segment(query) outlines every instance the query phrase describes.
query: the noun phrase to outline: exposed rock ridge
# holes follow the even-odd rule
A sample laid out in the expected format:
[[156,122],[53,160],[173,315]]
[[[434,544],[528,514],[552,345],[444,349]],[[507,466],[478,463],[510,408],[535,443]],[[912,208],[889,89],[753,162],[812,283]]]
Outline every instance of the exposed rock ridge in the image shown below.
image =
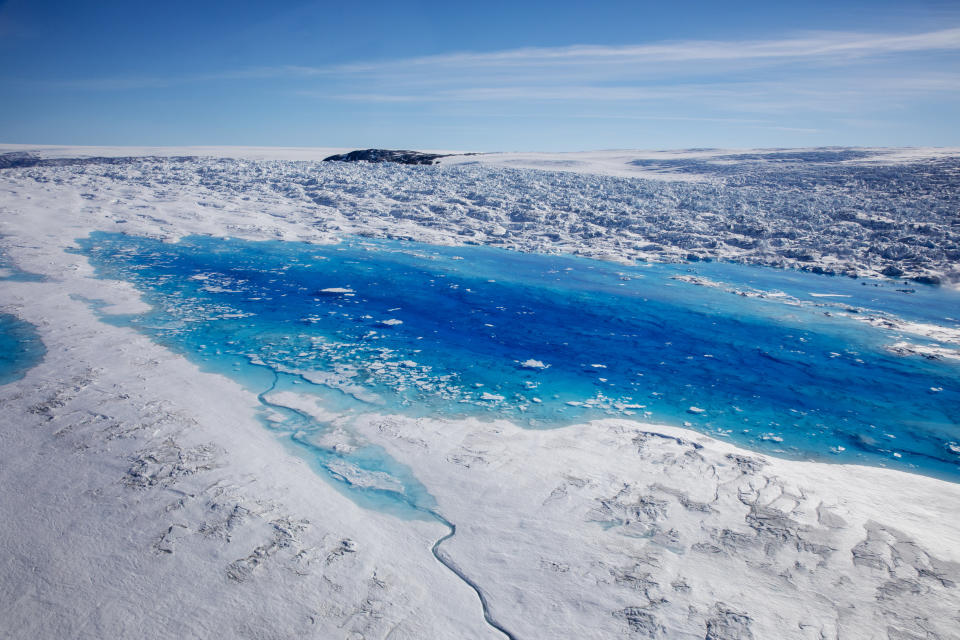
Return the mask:
[[338,154],[327,157],[323,161],[362,162],[376,163],[387,162],[412,165],[433,165],[436,160],[450,154],[434,154],[408,150],[367,149],[353,151],[343,154]]

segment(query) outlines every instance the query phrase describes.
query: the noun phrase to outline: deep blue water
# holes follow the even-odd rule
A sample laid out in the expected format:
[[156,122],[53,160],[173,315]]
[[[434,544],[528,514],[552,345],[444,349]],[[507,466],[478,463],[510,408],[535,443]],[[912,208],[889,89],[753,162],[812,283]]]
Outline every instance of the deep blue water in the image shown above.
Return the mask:
[[32,325],[8,314],[0,314],[0,386],[23,378],[26,372],[41,361],[45,353],[45,348],[38,334]]
[[[150,313],[113,319],[136,327],[214,371],[228,374],[258,392],[273,388],[315,395],[336,412],[384,411],[420,415],[505,417],[530,428],[547,428],[613,415],[687,426],[749,448],[786,457],[885,465],[960,482],[960,365],[955,361],[896,356],[884,348],[902,338],[842,315],[879,312],[948,327],[960,327],[960,293],[891,281],[865,281],[723,263],[624,266],[567,256],[532,255],[480,247],[440,247],[406,242],[353,239],[334,246],[190,237],[174,244],[118,234],[96,233],[77,242],[102,276],[134,282],[154,308]],[[314,463],[355,485],[344,464],[388,495],[395,481],[411,502],[430,500],[411,474],[371,446],[344,453],[323,446],[323,425],[282,408],[270,424],[309,452]],[[724,283],[724,287],[697,286],[674,278],[693,275]],[[730,289],[782,294],[764,298],[731,294]]]

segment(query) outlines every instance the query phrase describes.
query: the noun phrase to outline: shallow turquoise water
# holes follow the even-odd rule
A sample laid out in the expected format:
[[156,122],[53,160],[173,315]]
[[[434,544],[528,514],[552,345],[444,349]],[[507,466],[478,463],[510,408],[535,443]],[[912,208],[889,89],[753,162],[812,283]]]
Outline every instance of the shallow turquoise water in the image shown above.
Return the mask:
[[[884,348],[902,338],[846,316],[886,313],[911,321],[958,327],[960,295],[953,291],[889,281],[864,281],[722,263],[624,266],[566,256],[531,255],[480,247],[438,247],[414,243],[355,239],[333,246],[191,237],[174,244],[118,234],[97,233],[77,242],[102,276],[132,281],[155,307],[150,313],[113,319],[138,328],[210,369],[232,376],[260,393],[269,388],[314,394],[335,412],[382,411],[421,415],[506,417],[531,428],[555,427],[611,414],[687,426],[753,449],[782,456],[889,466],[960,481],[959,367],[956,362],[896,356]],[[294,411],[270,423],[307,449],[317,465],[343,477],[343,462],[362,472],[367,492],[403,493],[414,502],[430,500],[412,476],[372,447],[344,454],[322,446],[323,426]],[[692,275],[724,285],[701,286],[677,279]]]
[[2,247],[0,247],[0,281],[6,280],[10,281],[31,282],[41,282],[45,280],[44,276],[22,270],[12,261]]
[[41,361],[45,353],[45,348],[38,334],[32,325],[8,314],[0,314],[0,385],[9,383],[23,378],[27,371]]

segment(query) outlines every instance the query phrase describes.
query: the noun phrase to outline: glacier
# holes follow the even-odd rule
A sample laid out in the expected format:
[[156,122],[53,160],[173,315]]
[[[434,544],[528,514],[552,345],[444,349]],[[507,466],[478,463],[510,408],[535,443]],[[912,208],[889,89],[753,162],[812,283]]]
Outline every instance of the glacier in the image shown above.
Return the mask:
[[[437,166],[346,165],[320,162],[335,150],[3,148],[39,161],[0,169],[0,248],[4,257],[0,312],[32,326],[46,352],[19,379],[0,385],[1,600],[8,604],[0,628],[6,637],[394,637],[950,638],[958,609],[960,488],[947,464],[955,454],[957,307],[954,296],[956,151],[923,149],[628,152],[448,156]],[[445,365],[462,372],[472,360],[427,355],[406,343],[459,308],[417,316],[439,298],[421,279],[451,280],[446,296],[507,295],[514,310],[534,274],[578,305],[582,324],[633,286],[679,330],[699,303],[703,317],[743,314],[755,343],[779,326],[787,353],[808,350],[815,369],[864,376],[856,388],[835,384],[838,405],[888,420],[867,449],[839,440],[813,452],[786,427],[807,417],[780,410],[783,430],[741,431],[714,421],[718,407],[699,373],[717,366],[719,339],[654,385],[696,383],[697,396],[631,397],[585,406],[602,383],[627,384],[615,353],[569,361],[534,347],[498,360],[501,375],[464,382],[456,411],[433,396]],[[297,314],[298,333],[374,332],[397,350],[391,376],[370,375],[368,357],[338,361],[264,333],[265,352],[229,351],[267,305],[226,266],[255,247],[280,310],[286,252],[321,255],[338,270],[327,282],[307,268],[304,299],[324,313]],[[404,287],[378,292],[350,261],[349,252],[388,264]],[[898,433],[897,410],[870,406],[881,401],[913,405],[921,424]],[[497,322],[463,323],[468,338],[487,340]],[[888,375],[914,386],[894,397],[880,393]],[[389,508],[399,494],[438,516]],[[191,245],[232,249],[203,252],[188,270]],[[938,470],[919,455],[927,445],[942,459]],[[222,325],[224,340],[199,340],[212,325]],[[562,385],[544,398],[527,383]],[[485,259],[497,273],[469,271]],[[639,371],[652,379],[662,357]],[[828,429],[842,427],[827,407]],[[515,395],[531,399],[522,413]],[[298,353],[324,356],[304,363]]]

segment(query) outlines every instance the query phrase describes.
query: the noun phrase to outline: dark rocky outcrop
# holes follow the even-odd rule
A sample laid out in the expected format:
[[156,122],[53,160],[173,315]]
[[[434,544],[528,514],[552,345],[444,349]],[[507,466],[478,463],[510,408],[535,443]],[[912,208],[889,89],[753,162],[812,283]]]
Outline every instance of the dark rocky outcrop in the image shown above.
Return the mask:
[[432,165],[438,159],[448,154],[433,154],[407,150],[367,149],[351,151],[345,154],[339,154],[327,157],[323,161],[364,162],[376,163],[385,162],[413,165]]

